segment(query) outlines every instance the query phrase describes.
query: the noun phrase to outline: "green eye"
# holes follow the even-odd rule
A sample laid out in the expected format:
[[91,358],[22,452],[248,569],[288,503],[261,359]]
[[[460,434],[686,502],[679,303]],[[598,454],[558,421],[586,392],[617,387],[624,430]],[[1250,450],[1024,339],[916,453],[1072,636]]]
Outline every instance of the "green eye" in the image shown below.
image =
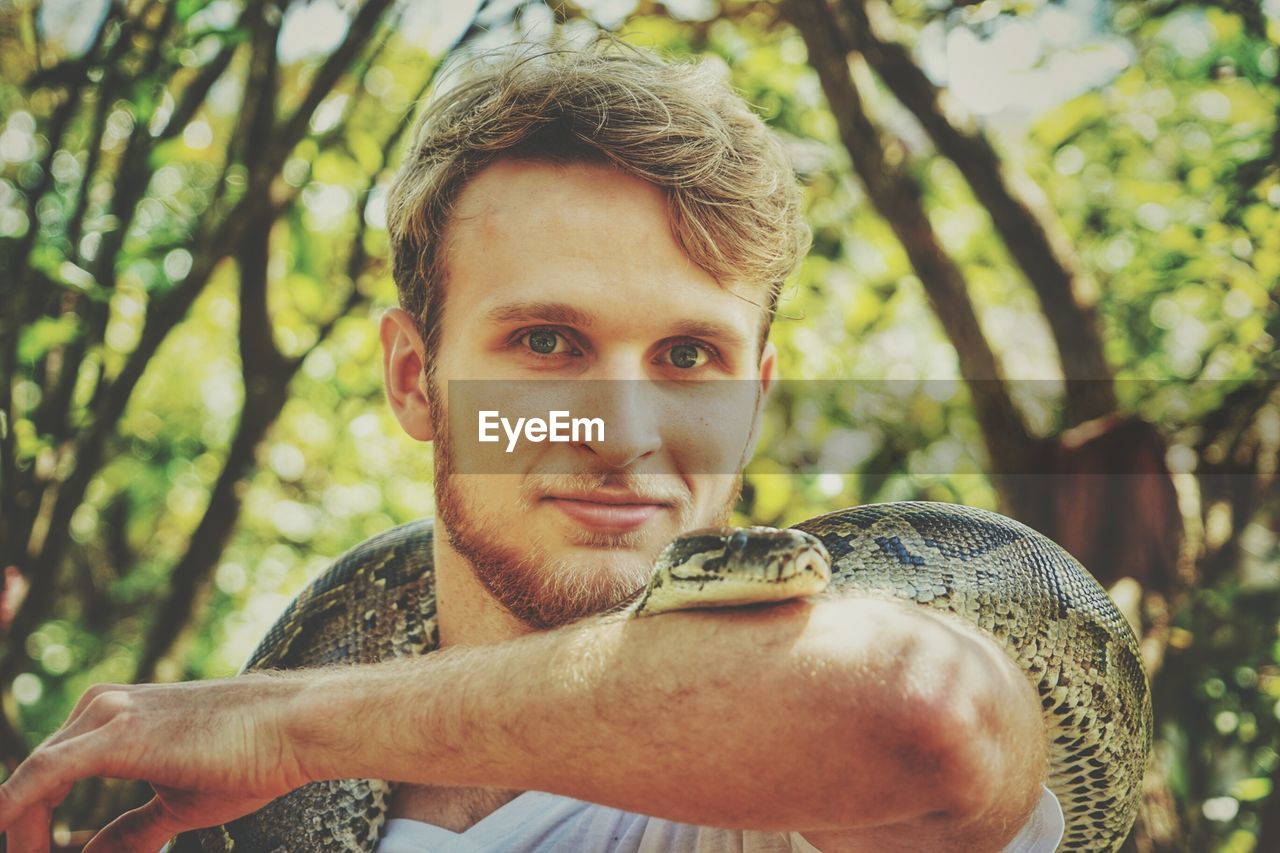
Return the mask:
[[699,347],[689,344],[680,344],[671,348],[669,357],[672,364],[678,368],[687,369],[699,366],[705,359],[705,355]]
[[549,330],[536,330],[528,334],[528,346],[535,352],[541,354],[550,354],[556,351],[559,335]]

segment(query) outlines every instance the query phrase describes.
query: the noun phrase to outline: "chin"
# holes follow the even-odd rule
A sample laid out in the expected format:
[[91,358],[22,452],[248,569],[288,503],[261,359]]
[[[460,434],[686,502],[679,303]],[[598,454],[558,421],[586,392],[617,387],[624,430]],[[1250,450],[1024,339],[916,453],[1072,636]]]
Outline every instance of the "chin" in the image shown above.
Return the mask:
[[608,552],[593,549],[585,553],[579,552],[567,556],[555,568],[558,574],[570,575],[577,584],[590,588],[603,598],[629,595],[639,588],[647,584],[652,574],[654,560],[646,554]]
[[633,558],[629,560],[603,559],[598,555],[549,561],[538,578],[524,578],[522,596],[506,596],[504,602],[513,614],[536,629],[550,628],[609,611],[631,600],[647,583],[652,571],[650,561]]

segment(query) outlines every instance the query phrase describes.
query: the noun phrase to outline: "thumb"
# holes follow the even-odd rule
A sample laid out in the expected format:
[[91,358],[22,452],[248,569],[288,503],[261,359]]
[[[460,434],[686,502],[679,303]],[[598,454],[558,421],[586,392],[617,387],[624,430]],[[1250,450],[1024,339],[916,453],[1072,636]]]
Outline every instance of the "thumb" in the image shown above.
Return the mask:
[[88,845],[84,847],[82,853],[109,853],[122,850],[145,851],[158,851],[176,834],[194,828],[179,819],[156,797],[144,805],[123,814],[94,836]]

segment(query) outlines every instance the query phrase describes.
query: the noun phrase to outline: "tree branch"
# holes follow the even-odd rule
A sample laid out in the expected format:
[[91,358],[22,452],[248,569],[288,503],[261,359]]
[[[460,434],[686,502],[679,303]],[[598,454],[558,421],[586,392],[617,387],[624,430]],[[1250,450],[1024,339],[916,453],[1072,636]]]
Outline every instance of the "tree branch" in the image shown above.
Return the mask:
[[268,208],[247,229],[236,258],[240,279],[240,346],[245,399],[238,428],[206,509],[182,557],[170,573],[166,596],[151,624],[135,674],[135,681],[152,681],[156,666],[190,618],[199,587],[223,550],[238,516],[241,503],[240,481],[252,467],[255,447],[282,409],[287,396],[285,388],[296,366],[287,363],[274,346],[267,304],[269,245],[272,217]]
[[[75,205],[66,225],[67,256],[83,264],[84,258],[79,249],[94,177],[98,170],[102,152],[102,139],[108,116],[123,78],[122,59],[130,44],[130,39],[123,36],[114,42],[101,63],[103,76],[97,87],[97,98],[88,139],[86,163],[81,178]],[[54,445],[59,447],[65,439],[72,394],[87,345],[87,331],[83,331],[78,340],[55,348],[46,358],[46,376],[45,389],[33,419],[39,434],[50,436]],[[82,297],[74,293],[67,293],[63,297],[61,310],[48,312],[74,315],[81,306]]]
[[[52,186],[52,164],[70,123],[80,104],[80,91],[88,81],[88,74],[111,26],[123,12],[117,2],[109,8],[84,56],[58,66],[64,75],[50,74],[50,82],[67,85],[67,93],[55,108],[45,133],[48,145],[36,185],[27,191],[27,232],[0,252],[0,267],[18,272],[13,275],[0,277],[0,301],[11,309],[0,316],[0,565],[25,564],[25,546],[31,530],[19,520],[35,514],[21,505],[22,483],[29,478],[20,477],[16,462],[16,442],[13,432],[17,414],[13,406],[12,387],[18,371],[17,344],[22,329],[32,316],[35,271],[30,266],[30,258],[39,236],[38,203]],[[125,20],[111,50],[124,39],[129,23]],[[45,77],[45,72],[37,71],[29,78],[28,85]]]
[[[904,147],[900,140],[889,138],[869,117],[848,66],[847,51],[825,0],[787,0],[783,11],[805,38],[812,67],[817,71],[842,140],[872,204],[897,235],[923,285],[933,310],[958,355],[961,373],[968,385],[993,469],[992,478],[1005,503],[1012,503],[1017,484],[1016,473],[1037,471],[1044,451],[1028,432],[1008,392],[1000,365],[981,329],[961,272],[946,254],[923,209],[921,189],[900,161]],[[890,149],[899,155],[891,160]]]
[[189,124],[202,104],[204,103],[211,88],[225,72],[238,49],[239,45],[232,39],[220,49],[213,59],[203,66],[184,90],[168,121],[155,138],[158,142],[173,138]]
[[847,44],[861,53],[897,98],[915,115],[943,155],[952,160],[990,215],[993,225],[1036,293],[1052,333],[1066,381],[1066,428],[1115,411],[1116,403],[1112,371],[1106,361],[1094,304],[1096,285],[1088,284],[1066,235],[1056,223],[1038,188],[1024,177],[1012,180],[986,136],[948,95],[933,84],[914,61],[906,47],[893,37],[893,13],[883,0],[834,0],[835,16]]
[[391,0],[367,0],[352,21],[342,43],[329,55],[314,76],[312,84],[296,110],[283,123],[273,138],[273,142],[263,163],[263,168],[278,169],[294,146],[303,136],[314,112],[349,67],[359,50],[375,29],[384,12],[391,4]]
[[[116,221],[115,227],[104,234],[90,271],[96,283],[108,291],[114,290],[116,261],[152,174],[148,161],[156,143],[147,129],[149,116],[139,114],[134,117],[134,125],[117,167],[110,210]],[[109,306],[85,298],[82,294],[71,293],[65,299],[64,314],[78,314],[82,322],[78,337],[58,350],[59,372],[38,413],[42,430],[53,438],[55,446],[65,447],[73,392],[86,352],[102,342],[109,316]],[[68,225],[69,256],[80,258],[78,246],[94,173],[99,163],[101,135],[117,89],[124,80],[121,45],[127,47],[129,40],[121,38],[103,63],[104,78],[99,90],[90,151],[74,213]],[[142,61],[142,68],[134,79],[145,81],[157,75],[163,56],[163,45],[176,20],[176,4],[166,4],[155,29],[149,32],[152,42]],[[159,83],[156,89],[163,90],[165,84]],[[145,11],[138,20],[145,20]]]
[[[49,531],[65,531],[90,482],[101,467],[106,441],[113,434],[136,384],[162,342],[190,308],[219,263],[243,238],[247,223],[255,222],[260,211],[266,208],[271,173],[258,176],[263,190],[248,192],[212,234],[208,250],[197,257],[187,278],[164,294],[151,300],[138,345],[126,359],[120,373],[109,383],[99,383],[89,404],[90,423],[79,434],[65,457],[73,461],[64,479],[50,483],[29,539],[30,587],[11,625],[8,644],[0,657],[0,684],[12,678],[23,658],[22,644],[50,608],[56,588],[55,575],[67,547],[67,536],[49,536]],[[133,197],[127,209],[121,202],[117,208],[131,218],[138,195],[144,190],[131,186],[120,174],[117,181],[117,196]],[[101,271],[108,272],[121,241],[116,239],[109,248],[104,240]],[[273,89],[256,90],[256,97],[273,96]],[[145,169],[145,159],[137,155],[136,168]],[[275,41],[270,37],[270,54],[274,63]],[[257,81],[251,78],[246,88],[252,92]],[[122,173],[132,171],[122,165]]]
[[[151,681],[159,662],[168,654],[192,616],[200,589],[206,584],[232,532],[242,506],[241,487],[251,468],[254,449],[278,416],[287,397],[287,386],[306,358],[328,338],[338,322],[366,299],[359,290],[359,279],[369,259],[363,245],[368,226],[364,214],[374,186],[410,125],[408,120],[398,122],[381,145],[379,166],[372,170],[360,195],[362,211],[351,239],[344,272],[352,287],[340,308],[317,329],[316,340],[302,353],[285,361],[276,350],[265,298],[266,242],[271,222],[282,210],[276,209],[263,215],[264,221],[249,229],[245,252],[238,257],[242,277],[241,344],[246,400],[238,430],[207,507],[187,549],[171,573],[167,592],[146,640],[135,673],[135,682]],[[430,87],[438,66],[424,80],[413,101],[421,98]],[[475,34],[470,28],[458,44]]]

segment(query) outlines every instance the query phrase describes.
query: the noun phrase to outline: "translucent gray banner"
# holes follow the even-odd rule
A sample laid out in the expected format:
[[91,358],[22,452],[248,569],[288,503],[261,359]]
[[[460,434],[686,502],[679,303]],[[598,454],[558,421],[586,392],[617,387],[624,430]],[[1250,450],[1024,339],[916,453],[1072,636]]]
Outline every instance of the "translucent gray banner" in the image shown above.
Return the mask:
[[[952,380],[784,380],[773,383],[766,393],[757,381],[454,380],[447,383],[447,449],[451,471],[463,474],[569,473],[625,469],[639,473],[736,474],[740,472],[806,474],[998,474],[1002,475],[1091,474],[1153,474],[1150,452],[1131,452],[1120,438],[1104,442],[1113,426],[1106,423],[1072,433],[1066,459],[1061,441],[1041,441],[1043,453],[990,454],[990,442],[1022,440],[1015,435],[990,437],[976,418],[974,401],[1010,400],[1030,436],[1057,436],[1060,430],[1063,382],[1050,380],[1021,380],[975,384]],[[1193,419],[1239,383],[1115,382],[1123,408],[1154,422]]]

